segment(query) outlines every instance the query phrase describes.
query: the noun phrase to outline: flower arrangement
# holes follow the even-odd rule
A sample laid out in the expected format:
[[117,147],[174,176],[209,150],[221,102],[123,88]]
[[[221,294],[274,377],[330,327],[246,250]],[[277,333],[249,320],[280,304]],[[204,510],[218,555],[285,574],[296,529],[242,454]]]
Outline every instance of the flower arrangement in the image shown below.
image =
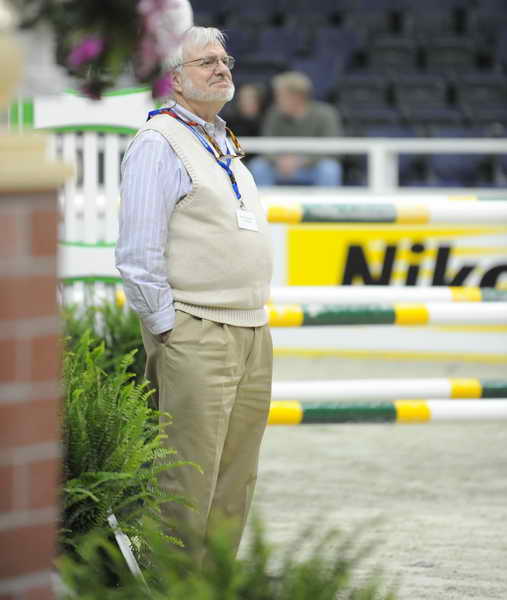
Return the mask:
[[31,29],[40,23],[49,24],[54,32],[56,40],[56,51],[55,62],[63,66],[71,77],[79,81],[81,91],[90,98],[99,99],[107,89],[113,87],[121,74],[129,67],[136,82],[150,86],[154,98],[166,97],[171,89],[171,77],[164,67],[165,59],[180,42],[185,31],[192,26],[192,8],[187,0],[80,0],[14,0],[13,4],[20,17],[20,28]]

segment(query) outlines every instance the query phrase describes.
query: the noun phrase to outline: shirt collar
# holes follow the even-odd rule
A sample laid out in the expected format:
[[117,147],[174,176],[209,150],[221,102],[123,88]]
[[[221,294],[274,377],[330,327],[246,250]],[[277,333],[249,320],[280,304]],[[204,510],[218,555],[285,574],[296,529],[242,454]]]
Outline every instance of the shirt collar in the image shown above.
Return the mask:
[[171,107],[177,114],[185,119],[195,121],[204,128],[209,135],[216,138],[225,137],[226,133],[226,122],[218,114],[215,118],[215,123],[209,123],[177,103],[175,105]]

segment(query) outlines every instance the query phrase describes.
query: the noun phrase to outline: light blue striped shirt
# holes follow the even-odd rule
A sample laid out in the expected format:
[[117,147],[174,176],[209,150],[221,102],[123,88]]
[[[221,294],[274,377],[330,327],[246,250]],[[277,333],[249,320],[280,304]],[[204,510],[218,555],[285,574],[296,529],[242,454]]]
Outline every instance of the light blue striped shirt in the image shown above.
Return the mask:
[[[191,191],[192,183],[187,170],[167,140],[158,131],[148,130],[139,135],[130,146],[121,164],[121,202],[119,214],[119,237],[115,252],[116,267],[120,272],[129,306],[137,313],[150,332],[157,334],[173,329],[175,316],[172,292],[168,281],[165,251],[167,245],[169,221],[176,203]],[[216,141],[224,153],[228,151],[226,138],[225,121],[217,116],[214,123],[209,123],[177,104],[173,108],[183,119],[199,122]]]

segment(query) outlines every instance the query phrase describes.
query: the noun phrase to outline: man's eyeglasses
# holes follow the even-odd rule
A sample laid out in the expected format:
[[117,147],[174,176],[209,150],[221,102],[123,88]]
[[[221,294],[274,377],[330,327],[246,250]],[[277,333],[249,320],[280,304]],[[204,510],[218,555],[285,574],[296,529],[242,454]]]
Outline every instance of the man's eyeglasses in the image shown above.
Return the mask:
[[207,69],[214,69],[219,65],[219,61],[230,70],[234,69],[235,62],[235,58],[227,55],[222,57],[212,56],[208,56],[180,63],[180,67],[181,66],[189,65],[195,62],[197,66]]

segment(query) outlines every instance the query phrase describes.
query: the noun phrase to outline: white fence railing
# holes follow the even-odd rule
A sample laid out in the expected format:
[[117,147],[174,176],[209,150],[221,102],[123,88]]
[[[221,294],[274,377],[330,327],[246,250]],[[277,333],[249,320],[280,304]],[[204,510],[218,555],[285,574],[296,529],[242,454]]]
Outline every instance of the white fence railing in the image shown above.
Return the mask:
[[485,139],[481,138],[473,139],[432,139],[374,138],[242,138],[242,142],[247,152],[270,154],[286,152],[292,153],[297,152],[308,154],[328,154],[333,155],[356,154],[362,154],[367,156],[368,171],[368,192],[379,194],[398,192],[398,154],[439,154],[443,153],[454,154],[507,154],[507,139]]
[[[61,198],[63,217],[61,240],[91,243],[102,242],[113,243],[117,236],[117,213],[119,202],[119,182],[121,158],[129,140],[128,136],[115,133],[102,133],[91,130],[75,131],[53,134],[50,145],[52,153],[75,165],[77,175],[65,185]],[[407,195],[407,188],[402,189],[397,186],[398,155],[405,153],[429,154],[434,153],[470,153],[507,154],[507,140],[461,139],[420,139],[416,140],[396,139],[374,139],[336,138],[330,139],[290,138],[245,138],[241,141],[248,152],[276,153],[296,151],[309,154],[365,154],[368,158],[368,186],[359,190],[364,194]],[[486,194],[507,197],[507,189],[487,189]],[[446,200],[450,191],[434,189],[432,195]],[[348,189],[342,187],[340,191],[341,199]],[[463,189],[462,194],[470,195],[470,189]],[[351,194],[356,194],[360,191],[356,188]],[[428,195],[428,188],[423,191]]]

